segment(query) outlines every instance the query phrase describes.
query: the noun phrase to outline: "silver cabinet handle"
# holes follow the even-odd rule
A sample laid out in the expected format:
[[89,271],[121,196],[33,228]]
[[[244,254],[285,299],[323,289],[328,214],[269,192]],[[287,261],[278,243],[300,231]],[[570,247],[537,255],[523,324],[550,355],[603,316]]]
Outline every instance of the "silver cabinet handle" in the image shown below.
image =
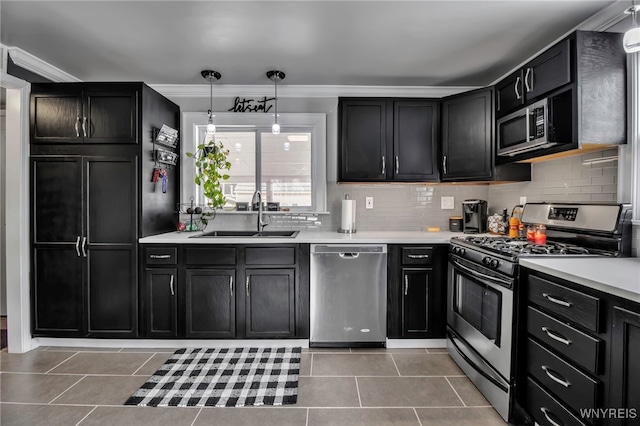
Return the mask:
[[447,157],[445,154],[443,157],[443,172],[446,176],[447,172]]
[[545,417],[552,425],[553,426],[565,426],[561,424],[559,424],[549,417],[548,412],[550,412],[550,410],[544,407],[541,407],[540,409],[542,413],[543,413]]
[[361,253],[350,253],[344,252],[346,253],[339,253],[339,257],[343,259],[355,259],[359,258],[360,254]]
[[397,155],[395,157],[395,174],[398,174],[399,172],[399,159]]
[[80,236],[77,236],[76,244],[75,247],[77,254],[78,257],[80,257],[80,247],[79,249],[80,241]]
[[414,254],[409,254],[406,256],[412,259],[426,259],[430,257],[429,255],[424,254],[420,255]]
[[382,156],[382,174],[385,175],[386,173],[386,163],[385,156]]
[[546,293],[542,293],[543,296],[551,302],[556,304],[570,308],[572,305],[572,303],[553,297]]
[[76,137],[80,137],[79,128],[78,124],[80,120],[80,116],[77,116],[77,119],[74,126],[75,128],[76,133]]
[[568,381],[560,379],[561,378],[556,377],[556,375],[551,373],[552,370],[546,366],[542,365],[544,366],[541,366],[542,369],[550,379],[559,384],[567,388],[571,385]]
[[174,276],[172,273],[170,280],[170,285],[171,295],[173,296],[175,295],[174,290]]
[[87,237],[85,236],[84,235],[82,242],[82,249],[83,257],[87,258],[86,247]]
[[233,276],[230,276],[229,285],[230,292],[230,296],[233,296]]
[[408,279],[408,275],[405,274],[404,277],[405,284],[405,288],[404,295],[407,296],[408,294],[408,286],[409,284]]
[[171,257],[171,255],[169,254],[159,255],[151,254],[148,256],[152,259],[167,259]]
[[84,136],[85,137],[87,137],[87,129],[86,131],[87,118],[85,117],[83,117],[82,128]]
[[546,333],[549,337],[568,346],[569,345],[571,344],[571,341],[563,337],[556,334],[546,327],[542,326],[544,327],[541,327],[542,331]]
[[521,98],[521,95],[518,90],[518,86],[521,84],[521,80],[520,76],[518,76],[515,83],[514,88],[515,93],[518,100],[522,99]]
[[[533,79],[532,68],[530,67],[528,67],[524,78],[524,82],[526,89],[526,91],[527,93],[532,91],[533,87]],[[531,85],[529,85],[528,79],[530,74],[531,76]]]
[[248,276],[246,277],[245,286],[246,296],[249,297],[250,295],[249,285],[250,283],[250,277]]

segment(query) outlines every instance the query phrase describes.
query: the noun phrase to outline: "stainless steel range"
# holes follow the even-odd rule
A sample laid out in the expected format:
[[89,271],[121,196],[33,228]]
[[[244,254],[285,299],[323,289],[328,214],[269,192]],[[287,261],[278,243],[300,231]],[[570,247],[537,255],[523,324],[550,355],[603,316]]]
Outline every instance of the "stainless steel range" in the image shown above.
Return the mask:
[[525,225],[544,225],[546,229],[546,243],[536,244],[523,238],[494,237],[481,235],[452,238],[450,245],[447,298],[447,347],[450,355],[505,420],[509,420],[511,413],[512,385],[515,373],[513,368],[514,338],[514,294],[518,289],[518,259],[525,256],[628,256],[631,248],[631,210],[629,206],[618,204],[568,204],[530,203],[525,205],[522,221]]

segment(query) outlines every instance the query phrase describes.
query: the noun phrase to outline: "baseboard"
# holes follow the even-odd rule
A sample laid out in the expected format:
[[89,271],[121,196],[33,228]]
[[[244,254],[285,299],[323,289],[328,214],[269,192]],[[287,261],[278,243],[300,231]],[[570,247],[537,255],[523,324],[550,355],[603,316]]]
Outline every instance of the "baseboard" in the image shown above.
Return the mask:
[[309,339],[301,339],[245,340],[190,340],[184,339],[180,340],[140,339],[84,339],[62,338],[45,338],[41,337],[33,339],[34,347],[46,346],[59,347],[98,348],[125,348],[129,349],[178,348],[190,347],[207,348],[221,348],[246,346],[259,347],[282,347],[299,346],[303,348],[309,348]]
[[406,349],[415,348],[446,348],[446,339],[387,339],[387,348],[399,349],[408,348]]

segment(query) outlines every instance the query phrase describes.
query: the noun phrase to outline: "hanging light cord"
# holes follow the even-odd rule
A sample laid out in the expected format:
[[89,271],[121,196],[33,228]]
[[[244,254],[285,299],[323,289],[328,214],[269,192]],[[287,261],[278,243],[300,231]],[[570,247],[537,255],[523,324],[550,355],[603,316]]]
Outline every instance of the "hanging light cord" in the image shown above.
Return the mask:
[[209,123],[213,122],[212,121],[212,85],[213,77],[210,73],[209,77],[210,87],[210,108],[208,111],[209,119]]
[[275,122],[277,125],[278,119],[278,99],[277,88],[278,74],[277,72],[274,79],[275,89]]

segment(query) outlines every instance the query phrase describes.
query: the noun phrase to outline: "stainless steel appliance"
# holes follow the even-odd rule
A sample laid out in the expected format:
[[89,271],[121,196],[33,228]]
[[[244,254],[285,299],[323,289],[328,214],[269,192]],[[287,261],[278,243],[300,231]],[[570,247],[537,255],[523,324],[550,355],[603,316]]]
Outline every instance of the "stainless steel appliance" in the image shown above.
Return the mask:
[[482,233],[486,232],[487,226],[487,201],[483,200],[466,200],[462,202],[463,226],[463,233]]
[[515,294],[518,290],[518,259],[524,256],[628,256],[631,248],[631,207],[618,204],[567,204],[527,203],[524,208],[522,219],[525,225],[542,224],[547,227],[547,242],[543,245],[537,245],[524,239],[478,236],[456,237],[451,239],[449,259],[447,295],[447,347],[450,355],[505,420],[509,420],[511,411],[512,387],[515,374],[513,369],[514,339],[516,327],[514,321]]
[[571,91],[566,91],[541,100],[499,119],[497,123],[497,155],[502,156],[514,156],[521,153],[550,147],[562,143],[572,143],[572,132]]
[[310,249],[311,256],[310,269],[310,346],[321,347],[386,347],[387,266],[387,245],[311,244]]

